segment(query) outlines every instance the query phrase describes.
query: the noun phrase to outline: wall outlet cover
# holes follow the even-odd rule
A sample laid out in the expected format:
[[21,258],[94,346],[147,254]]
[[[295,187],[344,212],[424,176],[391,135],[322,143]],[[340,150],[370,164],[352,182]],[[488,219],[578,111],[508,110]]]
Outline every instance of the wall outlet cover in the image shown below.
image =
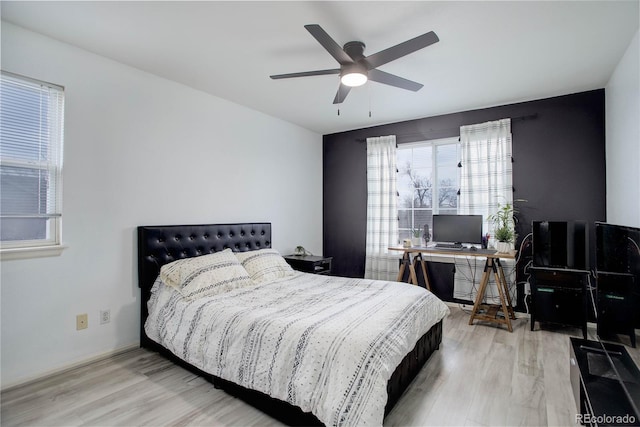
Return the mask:
[[76,330],[80,330],[88,328],[88,315],[86,314],[80,314],[76,316]]
[[110,322],[110,309],[100,310],[100,324],[105,324]]

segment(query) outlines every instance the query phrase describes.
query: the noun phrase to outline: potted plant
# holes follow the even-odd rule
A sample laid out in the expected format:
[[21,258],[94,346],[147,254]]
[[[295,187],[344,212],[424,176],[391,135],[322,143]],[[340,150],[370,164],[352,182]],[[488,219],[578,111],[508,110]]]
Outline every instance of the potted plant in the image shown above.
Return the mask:
[[496,248],[499,253],[509,253],[513,248],[516,238],[515,227],[516,219],[513,205],[510,203],[503,205],[499,205],[498,211],[494,214],[489,216],[488,220],[494,224],[494,236],[497,241]]
[[412,230],[412,245],[415,246],[421,246],[422,244],[421,230],[420,228],[416,228]]

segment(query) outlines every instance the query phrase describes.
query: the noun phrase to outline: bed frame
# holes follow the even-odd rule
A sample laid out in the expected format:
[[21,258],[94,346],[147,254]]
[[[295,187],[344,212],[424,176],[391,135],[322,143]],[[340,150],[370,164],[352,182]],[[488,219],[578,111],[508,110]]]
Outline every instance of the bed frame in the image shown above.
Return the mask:
[[[314,415],[303,411],[297,407],[259,392],[245,388],[202,371],[182,360],[163,347],[147,337],[143,327],[148,316],[147,302],[151,294],[151,289],[159,273],[161,266],[178,259],[200,256],[230,248],[234,251],[239,252],[262,249],[271,247],[271,223],[238,223],[236,224],[146,226],[138,226],[138,266],[139,286],[141,290],[141,308],[140,339],[141,347],[156,351],[180,365],[212,382],[214,386],[244,400],[256,408],[289,425],[323,425]],[[438,349],[442,339],[442,320],[419,339],[415,347],[402,361],[392,375],[387,385],[388,399],[385,409],[385,416],[390,411],[433,352]]]

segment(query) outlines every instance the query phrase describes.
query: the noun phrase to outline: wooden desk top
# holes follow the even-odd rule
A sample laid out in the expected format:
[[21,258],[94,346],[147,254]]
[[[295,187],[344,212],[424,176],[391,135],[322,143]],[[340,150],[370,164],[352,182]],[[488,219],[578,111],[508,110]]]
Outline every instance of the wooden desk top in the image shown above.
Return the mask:
[[467,248],[460,250],[449,250],[440,248],[420,246],[407,248],[400,246],[390,247],[387,249],[394,251],[401,251],[407,253],[421,253],[427,255],[437,255],[460,256],[471,256],[498,259],[515,259],[515,254],[507,253],[498,253],[493,249],[483,249],[471,250]]

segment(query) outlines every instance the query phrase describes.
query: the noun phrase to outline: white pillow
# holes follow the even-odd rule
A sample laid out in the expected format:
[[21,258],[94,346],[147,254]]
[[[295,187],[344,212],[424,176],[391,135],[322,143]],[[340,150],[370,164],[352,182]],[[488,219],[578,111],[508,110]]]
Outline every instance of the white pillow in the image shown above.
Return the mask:
[[235,254],[254,282],[259,283],[265,282],[293,275],[295,273],[291,266],[287,263],[277,250],[273,249],[263,249],[255,251],[241,252]]
[[253,284],[249,275],[230,249],[212,254],[178,260],[162,266],[159,274],[165,284],[176,289],[187,299],[191,299],[218,294],[240,287]]

